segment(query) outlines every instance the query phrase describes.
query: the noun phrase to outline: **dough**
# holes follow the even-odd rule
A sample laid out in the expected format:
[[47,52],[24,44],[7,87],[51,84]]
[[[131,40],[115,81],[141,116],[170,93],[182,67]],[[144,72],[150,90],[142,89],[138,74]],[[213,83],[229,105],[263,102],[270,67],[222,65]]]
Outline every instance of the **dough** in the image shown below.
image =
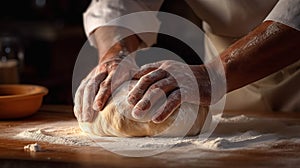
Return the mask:
[[167,136],[171,137],[178,136],[184,136],[188,135],[190,136],[199,134],[203,126],[206,120],[205,126],[209,124],[211,119],[211,115],[208,115],[208,107],[204,107],[192,104],[187,103],[183,103],[180,108],[175,111],[165,122],[158,124],[153,123],[149,115],[138,121],[131,116],[131,112],[133,107],[127,102],[126,98],[129,91],[128,85],[134,85],[137,81],[131,81],[123,83],[109,101],[104,109],[96,114],[92,122],[79,122],[79,126],[83,132],[93,135],[102,136],[109,136],[128,137],[139,136],[137,137],[146,136]]
[[25,152],[26,151],[33,152],[40,152],[41,150],[40,144],[39,146],[36,142],[35,144],[29,144],[25,146],[24,147]]

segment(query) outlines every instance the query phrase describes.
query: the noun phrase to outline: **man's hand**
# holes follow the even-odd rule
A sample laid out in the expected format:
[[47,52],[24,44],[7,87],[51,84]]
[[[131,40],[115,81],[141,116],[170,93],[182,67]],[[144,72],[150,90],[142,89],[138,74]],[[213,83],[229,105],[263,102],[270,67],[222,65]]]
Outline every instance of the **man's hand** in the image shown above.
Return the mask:
[[164,92],[167,97],[165,104],[159,108],[154,116],[153,115],[152,121],[156,123],[160,123],[164,121],[179,107],[182,102],[187,102],[196,104],[207,105],[211,104],[211,82],[207,71],[205,67],[201,65],[195,65],[191,66],[177,61],[165,60],[167,61],[162,61],[145,65],[141,67],[140,71],[133,76],[138,79],[139,79],[138,83],[133,88],[128,95],[128,99],[129,103],[135,106],[132,113],[133,116],[138,119],[143,118],[150,109],[156,103],[157,103],[161,96],[161,94],[157,94],[159,90]]
[[111,59],[101,63],[91,71],[89,75],[82,81],[76,92],[75,97],[75,102],[74,111],[75,115],[79,121],[86,122],[92,121],[95,112],[102,110],[114,90],[118,87],[125,81],[130,80],[132,72],[136,72],[138,67],[136,65],[134,59],[130,58],[121,59],[117,57],[118,58],[111,58]]
[[115,27],[99,27],[94,33],[99,56],[99,63],[89,74],[81,83],[77,90],[75,95],[74,106],[74,112],[76,117],[78,121],[89,122],[93,120],[95,112],[102,110],[105,106],[113,91],[125,81],[130,79],[133,72],[137,71],[137,66],[133,57],[126,55],[137,50],[140,42],[138,37],[134,34],[127,37],[119,41],[115,41],[117,40],[113,37],[117,37],[123,33],[126,35],[131,34],[129,30],[123,28]]

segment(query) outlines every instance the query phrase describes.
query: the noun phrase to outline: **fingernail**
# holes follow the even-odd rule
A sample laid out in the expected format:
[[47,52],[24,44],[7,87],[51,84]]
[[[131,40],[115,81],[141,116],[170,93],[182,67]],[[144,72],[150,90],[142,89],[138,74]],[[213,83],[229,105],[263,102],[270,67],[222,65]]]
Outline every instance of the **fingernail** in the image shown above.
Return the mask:
[[157,124],[161,123],[165,120],[164,119],[161,115],[161,112],[157,112],[156,115],[155,114],[152,118],[152,121]]
[[102,104],[100,103],[94,103],[93,105],[93,109],[96,111],[100,111],[102,106]]
[[159,124],[163,122],[163,118],[162,120],[161,117],[156,117],[158,118],[152,118],[152,122],[157,123],[155,124]]
[[144,116],[145,115],[142,111],[142,110],[135,108],[132,110],[132,116],[136,119],[142,119]]

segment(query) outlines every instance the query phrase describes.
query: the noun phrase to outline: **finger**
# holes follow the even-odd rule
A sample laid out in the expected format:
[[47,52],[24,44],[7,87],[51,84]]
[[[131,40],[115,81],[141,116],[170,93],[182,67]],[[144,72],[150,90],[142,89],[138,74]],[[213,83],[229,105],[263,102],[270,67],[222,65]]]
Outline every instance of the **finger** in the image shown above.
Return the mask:
[[149,110],[153,108],[158,101],[163,101],[162,98],[165,97],[166,97],[167,93],[177,88],[176,82],[174,78],[168,77],[170,78],[166,78],[159,81],[150,86],[150,87],[147,91],[143,97],[135,106],[132,112],[132,117],[133,115],[136,119],[140,119],[144,117]]
[[163,91],[158,88],[157,88],[148,92],[148,94],[144,96],[142,100],[138,102],[136,106],[133,108],[132,112],[132,116],[136,119],[140,119],[144,118],[147,113],[152,109],[155,107],[151,105],[154,105],[156,101],[157,102],[159,98],[164,96],[166,94]]
[[169,95],[166,104],[165,102],[165,106],[162,106],[153,117],[152,120],[155,123],[161,123],[165,121],[180,105],[181,103],[180,89],[176,90]]
[[145,75],[141,78],[139,80],[133,88],[129,93],[127,98],[128,102],[132,105],[136,105],[136,104],[143,96],[143,95],[151,84],[155,83],[155,82],[160,80],[166,77],[167,76],[167,72],[161,69],[157,69]]
[[143,76],[147,74],[152,71],[156,70],[157,69],[161,66],[161,63],[159,62],[154,62],[156,63],[151,63],[143,65],[140,69],[139,71],[134,74],[133,79],[139,79]]
[[77,90],[75,94],[74,101],[74,106],[73,111],[74,109],[74,114],[78,121],[82,121],[82,102],[83,104],[82,100],[83,100],[84,89],[88,81],[88,80],[84,79],[86,80],[82,80],[82,81],[77,89]]
[[104,107],[107,101],[111,95],[111,88],[112,74],[114,73],[110,73],[107,77],[100,85],[100,87],[98,93],[96,95],[95,99],[93,103],[93,109],[97,111],[101,111]]
[[92,120],[95,112],[92,107],[100,82],[101,82],[105,79],[106,75],[106,73],[101,73],[99,74],[88,81],[84,89],[83,97],[82,102],[82,121],[84,122],[88,122]]
[[84,90],[82,102],[82,121],[85,122],[91,121],[92,118],[94,113],[93,109],[91,108],[92,104],[91,104],[96,92],[96,86],[91,84],[91,82],[89,82],[86,86]]
[[91,72],[87,75],[85,79],[82,80],[79,86],[76,91],[74,99],[74,107],[73,107],[75,118],[76,116],[77,120],[81,121],[82,119],[82,111],[83,99],[84,89],[89,80],[93,77],[98,68],[96,66],[95,68],[91,70]]
[[82,99],[84,91],[84,89],[86,85],[92,76],[94,75],[97,68],[95,66],[95,68],[91,70],[91,71],[81,82],[79,86],[76,91],[74,99],[74,109],[73,107],[74,113],[76,117],[77,118],[81,117],[80,112],[81,114],[82,108],[81,110],[82,106]]

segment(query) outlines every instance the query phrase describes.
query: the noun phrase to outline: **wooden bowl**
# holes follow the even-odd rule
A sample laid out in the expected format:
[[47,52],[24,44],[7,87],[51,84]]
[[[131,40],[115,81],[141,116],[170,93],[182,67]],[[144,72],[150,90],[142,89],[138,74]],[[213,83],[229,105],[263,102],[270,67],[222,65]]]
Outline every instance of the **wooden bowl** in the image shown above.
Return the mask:
[[42,103],[43,97],[44,96],[48,93],[48,89],[42,86],[23,84],[2,84],[4,85],[0,85],[0,118],[3,119],[8,119],[19,118],[29,116],[37,112],[40,107]]

